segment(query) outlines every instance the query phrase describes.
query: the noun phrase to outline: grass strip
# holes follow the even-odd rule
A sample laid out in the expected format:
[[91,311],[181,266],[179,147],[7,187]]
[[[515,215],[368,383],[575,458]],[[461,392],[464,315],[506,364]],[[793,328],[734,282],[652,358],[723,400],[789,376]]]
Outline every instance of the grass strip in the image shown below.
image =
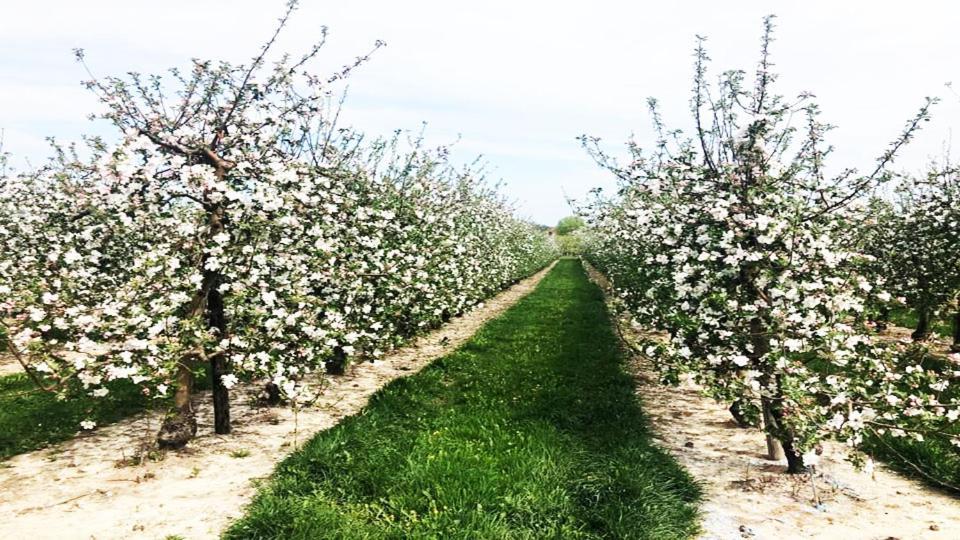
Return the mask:
[[413,376],[395,381],[379,391],[361,413],[318,435],[279,465],[242,518],[225,533],[227,539],[546,538],[578,539],[599,538],[671,539],[691,537],[697,530],[698,487],[673,459],[654,445],[631,380],[622,369],[623,358],[599,289],[588,281],[578,260],[564,259],[533,292],[500,317],[489,323],[462,347]]

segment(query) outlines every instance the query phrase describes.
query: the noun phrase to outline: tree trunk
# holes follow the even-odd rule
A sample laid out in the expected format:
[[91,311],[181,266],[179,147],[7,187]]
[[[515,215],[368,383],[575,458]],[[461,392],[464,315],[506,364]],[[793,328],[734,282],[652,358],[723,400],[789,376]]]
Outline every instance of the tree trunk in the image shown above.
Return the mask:
[[274,382],[268,382],[264,387],[263,400],[267,405],[274,406],[281,404],[281,392],[279,387]]
[[747,401],[743,399],[737,399],[732,403],[728,409],[738,426],[742,428],[756,427],[756,420],[752,412],[752,405],[749,405]]
[[192,369],[192,363],[185,359],[179,364],[176,379],[177,385],[174,397],[174,411],[165,418],[157,435],[158,447],[166,449],[178,449],[183,447],[196,435],[197,427],[195,412],[192,406],[192,396],[195,383],[195,379]]
[[325,361],[326,372],[331,375],[341,375],[345,374],[347,363],[347,356],[344,350],[339,346],[334,348],[333,352],[334,354],[332,359]]
[[[760,379],[762,391],[769,393],[761,398],[762,415],[769,459],[778,461],[786,457],[788,464],[787,473],[794,474],[805,472],[801,457],[797,451],[794,442],[795,438],[792,430],[786,427],[785,416],[782,403],[784,398],[780,376],[766,372]],[[760,365],[758,360],[770,351],[770,344],[765,325],[761,318],[757,317],[751,320],[750,327],[754,351],[755,365]],[[768,366],[763,366],[760,368],[766,370],[773,369]]]
[[953,314],[952,323],[952,344],[951,349],[954,353],[960,351],[960,308],[959,306]]
[[[769,330],[762,310],[749,322],[750,339],[753,350],[749,355],[754,366],[764,372],[759,381],[765,395],[761,396],[761,414],[767,445],[768,459],[779,461],[785,457],[788,462],[788,473],[794,474],[805,470],[794,445],[794,433],[785,427],[784,412],[782,406],[783,394],[780,376],[771,373],[772,367],[763,363],[761,359],[770,352]],[[741,278],[750,299],[755,301],[761,297],[761,292],[756,284],[757,266],[751,265],[743,269]]]
[[764,402],[763,413],[763,426],[765,433],[767,452],[767,459],[773,461],[780,461],[784,459],[785,455],[783,446],[778,439],[773,436],[768,428],[771,424],[769,409]]
[[883,306],[880,310],[877,319],[876,324],[876,328],[877,332],[883,332],[887,330],[889,326],[889,321],[891,310],[889,306]]
[[[786,458],[788,463],[787,473],[792,474],[803,473],[807,470],[803,463],[802,457],[794,445],[795,437],[793,431],[787,428],[784,421],[784,414],[781,403],[777,400],[766,398],[762,398],[764,414],[765,430],[767,434],[768,458],[777,460]],[[779,394],[779,382],[776,386]]]
[[[231,428],[229,394],[229,389],[222,384],[222,377],[227,374],[227,360],[223,354],[216,354],[209,359],[212,385],[212,391],[214,410],[214,420],[215,434],[230,434]],[[219,338],[223,339],[227,336],[226,320],[223,298],[218,289],[220,279],[217,277],[208,295],[208,303],[207,308],[210,327],[217,329]]]
[[928,307],[922,307],[917,310],[918,318],[917,326],[911,335],[911,338],[915,341],[921,341],[929,337],[930,331],[930,313]]
[[[229,389],[222,384],[223,376],[228,373],[227,359],[224,353],[208,354],[205,350],[187,352],[178,367],[175,400],[175,412],[166,419],[157,438],[161,447],[183,447],[197,432],[195,415],[191,403],[195,382],[193,373],[194,359],[201,358],[208,362],[213,396],[215,433],[228,435],[231,430],[229,400]],[[203,279],[199,290],[194,296],[187,311],[187,318],[205,320],[210,328],[215,329],[217,341],[228,339],[224,300],[219,288],[222,283],[223,276],[219,271],[206,269],[209,256],[205,253],[201,258],[199,266],[203,273]],[[236,164],[217,155],[216,147],[224,134],[219,132],[210,147],[188,152],[182,150],[184,157],[199,158],[206,164],[214,167],[217,179],[223,181],[228,173]],[[208,241],[225,231],[227,218],[226,209],[222,203],[203,201],[203,208],[206,212],[207,226],[206,234]]]

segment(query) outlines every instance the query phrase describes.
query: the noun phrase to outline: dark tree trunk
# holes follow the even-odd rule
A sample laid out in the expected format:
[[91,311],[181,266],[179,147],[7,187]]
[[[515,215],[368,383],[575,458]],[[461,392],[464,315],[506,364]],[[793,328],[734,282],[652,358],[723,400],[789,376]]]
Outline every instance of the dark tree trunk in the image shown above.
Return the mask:
[[732,403],[728,409],[738,426],[742,428],[757,427],[755,412],[752,404],[749,404],[745,399],[738,399]]
[[347,363],[347,356],[344,350],[339,346],[334,348],[333,357],[325,362],[326,372],[331,375],[341,375],[345,374]]
[[279,405],[281,402],[281,392],[279,387],[274,382],[268,382],[264,387],[264,391],[263,398],[266,404],[272,406]]
[[880,309],[877,319],[876,324],[876,330],[879,332],[883,332],[887,330],[889,326],[889,321],[891,310],[889,306],[885,306]]
[[[792,439],[782,428],[782,410],[778,415],[774,410],[774,403],[779,403],[782,396],[781,384],[775,384],[774,374],[769,372],[772,368],[768,365],[762,365],[761,360],[770,350],[769,332],[764,312],[760,311],[749,322],[750,341],[753,349],[749,354],[752,365],[764,371],[759,380],[763,392],[769,393],[761,398],[761,413],[766,441],[768,459],[778,461],[783,459],[787,445],[792,447]],[[757,285],[758,268],[755,262],[741,268],[740,280],[749,300],[755,301],[761,297],[761,292]],[[749,245],[757,246],[756,238],[751,238]],[[772,391],[773,395],[768,394]]]
[[[223,385],[222,378],[228,371],[227,358],[221,353],[209,355],[203,350],[187,352],[181,360],[177,375],[177,388],[175,398],[175,411],[164,423],[158,436],[160,446],[183,447],[197,432],[195,416],[191,403],[195,382],[193,371],[196,359],[202,359],[208,362],[213,395],[215,432],[219,434],[229,434],[231,430],[229,400],[229,390]],[[216,330],[218,340],[228,338],[224,301],[219,289],[223,276],[220,272],[205,269],[208,255],[201,257],[200,266],[203,270],[203,278],[200,290],[193,298],[188,309],[188,318],[206,320],[208,327]],[[216,169],[215,173],[218,180],[224,180],[228,171],[236,165],[232,162],[223,159],[214,151],[223,133],[218,133],[210,148],[204,148],[191,151],[175,149],[190,159],[200,157],[202,161]],[[209,240],[226,230],[227,218],[225,207],[219,203],[206,202],[203,206],[206,213],[207,225],[206,235]]]
[[910,337],[915,341],[920,341],[929,337],[930,331],[930,314],[929,309],[925,307],[918,308],[918,320],[917,325]]
[[728,410],[730,412],[738,426],[743,428],[750,427],[750,424],[744,413],[742,406],[742,400],[738,399],[732,403]]
[[778,441],[782,449],[782,453],[788,463],[787,474],[799,474],[807,471],[800,454],[795,445],[795,436],[792,430],[788,429],[785,424],[782,403],[775,399],[763,398],[764,418],[766,431]]
[[174,411],[166,416],[157,435],[157,442],[159,447],[165,449],[181,449],[196,435],[197,427],[195,412],[192,406],[192,397],[195,378],[188,360],[184,358],[178,367],[177,376],[177,386],[174,398]]
[[[795,446],[795,435],[791,429],[787,428],[783,406],[783,387],[780,376],[767,372],[759,378],[763,391],[769,393],[761,398],[762,415],[769,459],[778,461],[785,456],[788,462],[787,473],[794,474],[805,472],[801,457]],[[751,342],[754,351],[750,355],[754,365],[766,370],[773,369],[768,366],[762,366],[760,361],[770,350],[769,330],[761,312],[750,321]],[[753,298],[760,298],[760,293],[755,284],[755,267],[749,267],[745,273],[747,289]]]
[[960,351],[960,306],[954,313],[952,319],[952,343],[951,350],[954,352]]
[[[209,359],[212,385],[212,391],[214,410],[214,420],[215,434],[229,434],[231,430],[229,389],[222,384],[222,377],[228,373],[227,360],[223,354],[216,354]],[[215,286],[211,288],[208,294],[208,307],[209,323],[212,328],[216,328],[221,339],[225,338],[227,334],[225,310],[223,298],[218,289],[220,279],[215,279]]]

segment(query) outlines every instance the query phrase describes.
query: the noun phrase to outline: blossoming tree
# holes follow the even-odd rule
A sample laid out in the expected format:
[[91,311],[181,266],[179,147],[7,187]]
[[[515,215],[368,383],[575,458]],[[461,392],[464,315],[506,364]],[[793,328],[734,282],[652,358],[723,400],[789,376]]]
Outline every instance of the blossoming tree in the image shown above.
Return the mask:
[[[654,152],[647,154],[631,143],[633,162],[622,168],[600,151],[595,139],[584,138],[585,144],[602,165],[617,173],[622,183],[619,197],[596,202],[589,210],[592,226],[589,256],[608,276],[638,321],[670,332],[670,342],[647,349],[669,382],[692,376],[715,397],[761,413],[771,458],[786,457],[789,472],[798,473],[815,460],[814,446],[821,437],[832,436],[858,445],[866,429],[886,430],[904,415],[929,415],[932,424],[948,421],[946,415],[960,404],[940,395],[955,373],[936,372],[917,365],[914,356],[895,354],[872,340],[865,327],[864,306],[870,297],[890,298],[859,272],[863,258],[850,231],[862,220],[863,195],[887,176],[886,167],[928,115],[928,102],[866,176],[849,169],[831,178],[825,169],[827,126],[818,119],[818,110],[808,93],[791,102],[773,92],[776,75],[771,71],[772,18],[767,18],[762,43],[762,54],[752,86],[740,70],[723,73],[716,88],[707,83],[707,56],[701,39],[696,51],[695,78],[691,108],[696,132],[688,139],[679,131],[666,132],[654,105],[654,123],[660,136]],[[802,130],[794,125],[796,115],[805,119]]]
[[128,379],[156,398],[173,394],[173,413],[166,418],[157,440],[163,447],[182,447],[197,431],[193,399],[197,377],[207,370],[213,392],[215,432],[230,432],[229,390],[241,380],[266,379],[274,397],[304,398],[309,374],[319,369],[342,370],[352,357],[375,357],[412,334],[466,310],[500,288],[546,264],[556,254],[553,245],[531,225],[519,221],[477,172],[450,167],[445,149],[427,151],[418,144],[407,147],[388,141],[364,142],[362,134],[337,127],[330,105],[330,86],[368,58],[362,56],[334,75],[321,78],[307,69],[323,43],[296,59],[286,55],[268,64],[268,53],[297,4],[291,2],[274,35],[248,66],[196,61],[189,75],[172,69],[170,77],[93,78],[88,84],[105,106],[103,117],[120,131],[116,144],[90,139],[88,158],[66,149],[39,171],[5,177],[0,194],[0,240],[5,248],[0,263],[0,290],[4,295],[0,318],[9,329],[8,346],[38,383],[48,389],[106,395],[111,381]]
[[[865,230],[865,251],[874,257],[872,269],[878,279],[885,279],[887,290],[917,313],[917,324],[912,336],[916,340],[922,340],[930,336],[932,318],[955,300],[960,290],[960,205],[960,190],[956,171],[950,165],[933,168],[926,176],[905,178],[897,187],[892,201],[875,201],[872,223]],[[960,325],[955,314],[954,343],[960,343]],[[880,311],[889,313],[889,305],[881,305]]]

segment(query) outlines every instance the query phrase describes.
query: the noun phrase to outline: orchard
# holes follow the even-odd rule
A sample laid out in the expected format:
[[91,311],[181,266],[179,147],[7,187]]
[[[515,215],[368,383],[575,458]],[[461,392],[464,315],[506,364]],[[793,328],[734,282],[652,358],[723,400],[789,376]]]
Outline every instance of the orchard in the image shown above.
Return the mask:
[[[457,144],[435,144],[429,129],[382,134],[343,122],[351,107],[345,85],[381,61],[387,43],[373,40],[363,53],[330,71],[326,29],[291,53],[281,46],[302,6],[292,0],[264,44],[245,62],[198,60],[158,75],[99,76],[94,54],[73,50],[86,89],[96,100],[97,135],[66,143],[51,137],[46,161],[22,166],[15,149],[0,147],[0,481],[0,508],[15,518],[0,526],[1,537],[23,537],[35,531],[100,538],[156,533],[166,538],[741,538],[761,534],[828,538],[843,534],[960,534],[960,169],[946,153],[918,168],[900,167],[907,151],[949,97],[919,99],[867,168],[842,162],[814,94],[781,95],[773,15],[764,18],[755,69],[714,72],[705,37],[696,37],[686,130],[673,128],[668,100],[647,100],[652,129],[617,152],[593,135],[572,140],[579,154],[617,186],[568,197],[554,227],[525,216],[523,178],[496,182],[487,155],[464,164]],[[926,508],[915,516],[896,504]]]

